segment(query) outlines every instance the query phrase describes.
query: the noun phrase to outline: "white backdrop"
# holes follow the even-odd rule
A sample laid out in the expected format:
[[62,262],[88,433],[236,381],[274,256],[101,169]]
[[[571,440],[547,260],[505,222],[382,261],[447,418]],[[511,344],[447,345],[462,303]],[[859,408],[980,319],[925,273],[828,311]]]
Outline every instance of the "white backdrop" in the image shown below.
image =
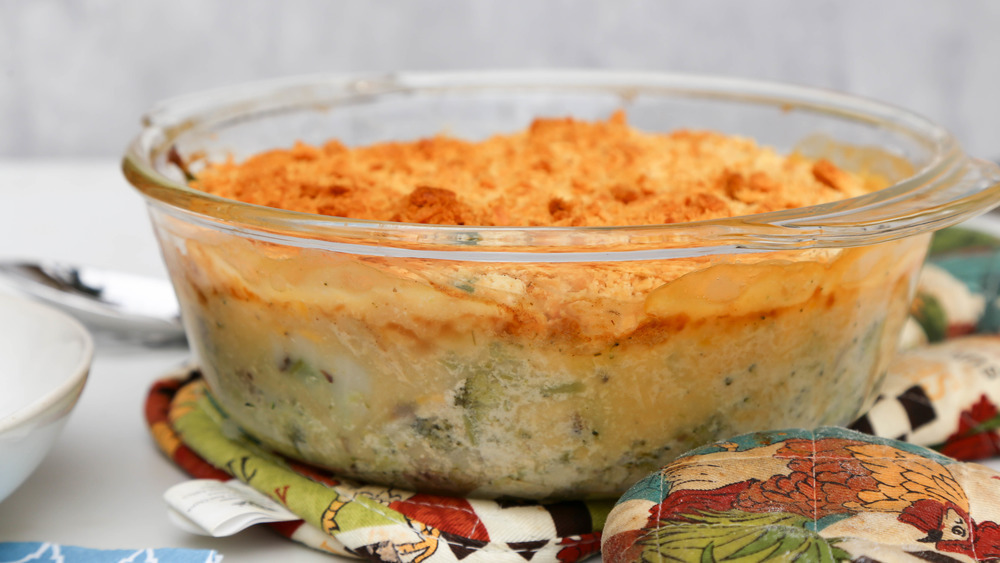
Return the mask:
[[283,0],[0,0],[0,157],[117,156],[136,130],[142,111],[161,98],[240,81],[300,73],[329,72],[540,67],[612,68],[714,73],[779,80],[837,89],[884,100],[921,112],[951,129],[973,155],[1000,159],[1000,2],[993,0],[684,0]]

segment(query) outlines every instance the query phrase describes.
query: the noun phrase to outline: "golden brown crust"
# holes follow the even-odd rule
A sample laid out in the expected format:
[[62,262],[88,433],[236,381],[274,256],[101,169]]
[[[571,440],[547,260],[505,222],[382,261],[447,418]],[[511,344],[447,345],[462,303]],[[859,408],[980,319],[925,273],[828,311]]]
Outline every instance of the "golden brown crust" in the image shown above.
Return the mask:
[[458,201],[456,194],[450,190],[423,186],[419,186],[403,200],[402,209],[394,215],[391,220],[399,222],[462,225],[474,223],[473,215],[468,206]]
[[590,226],[663,224],[751,214],[816,204],[860,195],[873,189],[872,181],[843,171],[827,160],[812,161],[796,154],[784,156],[744,138],[703,131],[679,131],[668,134],[643,133],[628,126],[621,111],[604,121],[590,122],[571,119],[536,119],[528,129],[511,135],[499,135],[482,142],[469,142],[441,135],[412,142],[389,142],[351,149],[334,140],[319,148],[299,143],[292,148],[261,153],[240,164],[229,162],[209,164],[192,186],[220,196],[272,207],[351,218],[434,224],[538,226]]

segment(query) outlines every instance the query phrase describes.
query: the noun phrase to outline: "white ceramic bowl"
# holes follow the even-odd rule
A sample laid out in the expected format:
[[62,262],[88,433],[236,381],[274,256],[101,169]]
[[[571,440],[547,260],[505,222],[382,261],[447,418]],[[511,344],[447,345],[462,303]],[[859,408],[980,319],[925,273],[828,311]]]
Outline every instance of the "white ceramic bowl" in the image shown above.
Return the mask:
[[93,349],[92,337],[82,325],[67,315],[45,306],[18,298],[0,295],[0,502],[13,492],[32,472],[44,458],[64,426],[81,393],[89,373]]

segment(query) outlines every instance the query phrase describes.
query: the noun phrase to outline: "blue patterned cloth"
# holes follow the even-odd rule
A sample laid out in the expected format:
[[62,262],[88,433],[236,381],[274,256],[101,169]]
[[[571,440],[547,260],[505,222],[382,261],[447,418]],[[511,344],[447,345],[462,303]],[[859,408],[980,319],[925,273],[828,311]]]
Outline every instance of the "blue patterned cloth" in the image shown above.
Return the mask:
[[113,549],[105,550],[63,545],[46,542],[0,542],[0,563],[56,562],[63,563],[217,563],[222,561],[222,556],[213,550],[182,549],[170,548],[144,549]]

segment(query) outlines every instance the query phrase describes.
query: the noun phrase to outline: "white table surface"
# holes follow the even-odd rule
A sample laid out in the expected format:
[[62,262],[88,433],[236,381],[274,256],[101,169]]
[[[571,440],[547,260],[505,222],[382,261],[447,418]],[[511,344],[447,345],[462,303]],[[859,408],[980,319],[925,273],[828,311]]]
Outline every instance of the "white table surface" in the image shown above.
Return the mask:
[[[232,562],[317,562],[348,561],[292,543],[259,526],[228,538],[206,538],[185,533],[168,521],[162,493],[187,477],[155,448],[142,413],[147,390],[154,379],[183,363],[188,351],[181,349],[150,349],[98,339],[91,375],[80,400],[58,442],[33,475],[0,505],[0,541],[49,541],[96,548],[178,547],[216,549]],[[108,267],[132,273],[166,276],[141,198],[122,177],[117,160],[0,160],[0,258],[41,258]]]
[[[48,541],[99,548],[187,547],[216,549],[230,561],[330,562],[347,560],[314,551],[281,538],[264,527],[256,527],[229,538],[210,538],[191,535],[168,522],[162,492],[187,477],[157,450],[147,430],[142,407],[152,380],[183,363],[188,353],[182,349],[151,349],[103,340],[98,340],[91,376],[80,401],[60,439],[36,472],[14,493],[0,504],[0,541]],[[0,258],[40,258],[106,267],[134,273],[166,277],[141,197],[123,179],[116,160],[0,161]],[[990,460],[987,464],[1000,470],[999,461]]]

